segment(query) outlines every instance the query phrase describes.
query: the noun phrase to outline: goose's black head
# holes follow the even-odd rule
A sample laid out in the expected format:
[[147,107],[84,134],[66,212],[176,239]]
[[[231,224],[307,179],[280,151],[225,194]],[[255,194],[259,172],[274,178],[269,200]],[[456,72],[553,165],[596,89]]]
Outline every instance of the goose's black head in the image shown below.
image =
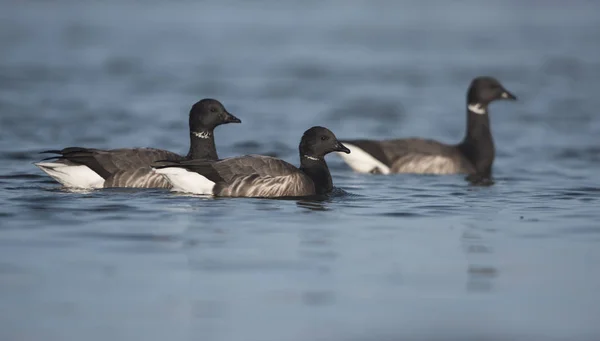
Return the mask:
[[472,81],[468,91],[467,99],[469,105],[479,105],[486,108],[492,101],[499,100],[514,100],[518,99],[514,95],[504,88],[498,80],[492,77],[477,77]]
[[342,144],[330,130],[326,128],[318,126],[316,126],[309,129],[303,134],[299,147],[301,156],[312,158],[322,159],[327,154],[333,152],[343,152],[349,154],[350,150]]
[[216,127],[222,124],[231,123],[240,123],[242,121],[227,111],[223,105],[219,101],[212,99],[203,99],[193,105],[190,111],[189,120],[190,131],[195,132],[211,131]]

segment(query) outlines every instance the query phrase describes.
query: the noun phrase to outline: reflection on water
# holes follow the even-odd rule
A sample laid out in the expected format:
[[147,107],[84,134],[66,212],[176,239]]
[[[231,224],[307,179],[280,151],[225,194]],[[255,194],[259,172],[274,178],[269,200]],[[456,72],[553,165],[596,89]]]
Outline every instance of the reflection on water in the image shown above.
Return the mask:
[[[600,8],[597,2],[543,3],[532,1],[393,2],[300,1],[264,2],[81,3],[1,3],[0,12],[0,340],[321,340],[596,340],[600,338],[597,264],[600,260],[598,163],[600,159],[598,106]],[[204,97],[218,98],[245,123],[215,131],[220,157],[261,152],[298,164],[297,144],[302,132],[312,125],[328,126],[339,137],[430,137],[453,144],[464,136],[465,88],[476,75],[493,75],[519,96],[519,102],[493,105],[490,117],[497,151],[493,186],[471,186],[463,176],[367,176],[353,173],[334,155],[327,157],[336,190],[327,197],[278,200],[213,198],[148,190],[117,189],[85,191],[63,189],[32,165],[44,150],[76,145],[101,148],[156,147],[184,153],[188,146],[187,115],[191,104]]]
[[[493,253],[490,245],[485,242],[481,234],[474,229],[464,231],[461,239],[466,258],[472,260],[468,262],[466,291],[475,292],[489,292],[493,290],[493,281],[499,275],[498,270],[492,262]],[[487,262],[488,264],[482,263]]]
[[329,209],[325,203],[318,201],[314,201],[301,200],[297,201],[297,206],[308,210],[315,211],[328,211]]

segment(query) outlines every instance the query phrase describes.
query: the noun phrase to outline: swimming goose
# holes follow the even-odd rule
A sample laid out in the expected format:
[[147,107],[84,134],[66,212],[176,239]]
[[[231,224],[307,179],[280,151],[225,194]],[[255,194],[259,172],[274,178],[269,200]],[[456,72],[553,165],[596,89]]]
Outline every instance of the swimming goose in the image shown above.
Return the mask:
[[516,100],[516,97],[504,88],[499,81],[491,77],[477,77],[471,82],[467,95],[467,130],[463,141],[455,145],[450,145],[428,139],[411,138],[388,140],[343,140],[342,142],[351,150],[351,154],[339,154],[346,163],[356,172],[378,174],[405,173],[432,174],[467,174],[481,178],[490,178],[495,155],[495,151],[488,113],[488,107],[491,102],[497,100]]
[[215,161],[190,160],[166,162],[156,166],[156,172],[165,176],[172,185],[172,191],[206,195],[233,197],[299,197],[326,194],[332,191],[333,187],[332,179],[327,165],[324,158],[326,154],[333,152],[349,153],[351,151],[337,140],[336,136],[326,128],[317,126],[309,129],[303,134],[299,147],[300,157],[300,169],[282,160],[273,157],[258,155],[249,155],[236,157]]
[[241,123],[240,119],[229,113],[219,101],[212,99],[203,99],[193,105],[189,113],[190,145],[188,154],[184,156],[165,150],[150,148],[135,148],[104,150],[88,148],[71,147],[60,150],[50,150],[42,153],[60,154],[46,159],[34,164],[64,186],[71,188],[94,189],[98,188],[121,187],[146,188],[170,188],[169,183],[161,176],[152,172],[151,164],[158,160],[174,160],[197,159],[214,160],[218,159],[214,141],[213,131],[219,125],[229,123]]

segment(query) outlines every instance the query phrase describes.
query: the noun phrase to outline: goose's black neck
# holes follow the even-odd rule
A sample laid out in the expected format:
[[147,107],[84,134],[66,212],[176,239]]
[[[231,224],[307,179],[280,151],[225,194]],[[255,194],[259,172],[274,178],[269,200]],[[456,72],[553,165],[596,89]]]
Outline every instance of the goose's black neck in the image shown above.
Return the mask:
[[188,159],[194,159],[217,160],[218,157],[215,145],[214,138],[213,129],[209,129],[203,130],[198,129],[198,130],[190,132],[190,148],[188,153],[186,157]]
[[468,102],[467,109],[467,129],[465,137],[459,146],[461,151],[474,166],[478,174],[485,176],[491,176],[492,165],[495,157],[495,149],[490,126],[490,122],[488,112],[488,105],[475,102]]
[[316,194],[325,194],[331,192],[333,188],[332,178],[328,167],[323,157],[314,157],[307,155],[303,155],[301,152],[300,157],[301,161],[301,165],[300,170],[310,177],[314,183],[316,192]]

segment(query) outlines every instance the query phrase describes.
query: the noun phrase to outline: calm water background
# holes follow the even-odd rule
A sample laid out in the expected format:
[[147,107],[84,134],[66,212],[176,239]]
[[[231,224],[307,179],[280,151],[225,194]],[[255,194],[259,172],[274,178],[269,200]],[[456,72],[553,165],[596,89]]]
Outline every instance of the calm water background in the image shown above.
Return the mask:
[[[1,2],[0,9],[0,340],[274,340],[600,340],[600,137],[600,4],[596,1],[239,1],[188,2]],[[472,77],[483,74],[496,76],[520,101],[493,104],[491,116],[498,153],[495,165],[496,183],[493,187],[471,187],[459,176],[440,177],[405,175],[382,177],[353,174],[334,154],[328,158],[339,193],[323,202],[240,199],[202,199],[153,190],[105,190],[82,193],[67,192],[32,165],[41,150],[76,145],[103,148],[151,146],[185,153],[188,147],[187,116],[190,105],[203,97],[215,97],[244,122],[220,127],[216,132],[220,157],[249,153],[269,153],[298,164],[297,145],[303,131],[313,125],[326,125],[340,137],[380,137],[423,136],[450,142],[460,141],[465,129],[465,91]]]

